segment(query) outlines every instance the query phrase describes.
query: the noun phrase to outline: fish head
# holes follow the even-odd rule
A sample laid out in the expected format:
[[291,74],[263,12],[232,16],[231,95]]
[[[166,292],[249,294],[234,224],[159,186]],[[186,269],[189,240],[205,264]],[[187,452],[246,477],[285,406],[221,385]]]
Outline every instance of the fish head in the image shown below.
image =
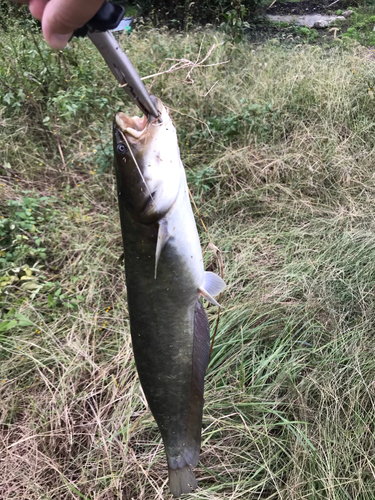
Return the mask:
[[158,118],[150,117],[130,117],[121,112],[116,114],[114,122],[114,148],[116,175],[120,201],[135,220],[145,224],[158,221],[170,210],[176,199],[179,191],[183,167],[181,163],[176,131],[166,108],[160,100],[152,96],[153,101],[160,114]]

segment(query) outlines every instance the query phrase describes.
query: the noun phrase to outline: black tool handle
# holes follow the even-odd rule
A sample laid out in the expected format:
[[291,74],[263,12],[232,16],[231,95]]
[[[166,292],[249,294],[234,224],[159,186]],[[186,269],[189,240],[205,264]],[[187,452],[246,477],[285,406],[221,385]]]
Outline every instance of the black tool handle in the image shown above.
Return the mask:
[[76,30],[75,31],[73,36],[80,37],[86,36],[88,32],[102,32],[115,29],[121,21],[124,15],[125,9],[121,5],[113,4],[105,0],[98,12],[93,16],[93,18],[89,21],[82,27]]

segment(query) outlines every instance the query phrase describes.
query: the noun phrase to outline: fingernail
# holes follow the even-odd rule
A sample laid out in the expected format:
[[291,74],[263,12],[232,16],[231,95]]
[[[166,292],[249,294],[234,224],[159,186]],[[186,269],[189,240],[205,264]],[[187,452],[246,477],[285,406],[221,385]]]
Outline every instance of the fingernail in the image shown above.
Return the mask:
[[63,34],[61,34],[53,33],[48,41],[49,45],[54,49],[63,49],[66,45],[71,37],[73,33]]

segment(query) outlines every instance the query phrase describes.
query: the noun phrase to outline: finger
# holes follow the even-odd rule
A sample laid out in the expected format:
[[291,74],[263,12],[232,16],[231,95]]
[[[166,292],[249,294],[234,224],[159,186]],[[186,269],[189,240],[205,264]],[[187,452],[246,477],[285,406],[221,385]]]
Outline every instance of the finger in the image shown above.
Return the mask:
[[88,21],[93,17],[102,5],[103,0],[51,0],[45,7],[42,20],[43,33],[46,40],[52,48],[61,49],[65,46],[75,29],[82,27]]
[[40,20],[42,19],[43,13],[43,12],[48,1],[49,0],[30,0],[29,4],[29,8],[32,15],[36,18]]

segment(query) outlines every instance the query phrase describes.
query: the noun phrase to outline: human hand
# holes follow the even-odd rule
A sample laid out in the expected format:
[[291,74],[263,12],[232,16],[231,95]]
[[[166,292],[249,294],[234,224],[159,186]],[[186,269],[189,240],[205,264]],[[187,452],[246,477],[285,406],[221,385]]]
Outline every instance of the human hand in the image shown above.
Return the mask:
[[88,22],[99,10],[104,0],[14,0],[18,3],[28,3],[31,14],[42,22],[42,27],[44,38],[51,47],[55,49],[60,49],[64,48],[74,31]]

